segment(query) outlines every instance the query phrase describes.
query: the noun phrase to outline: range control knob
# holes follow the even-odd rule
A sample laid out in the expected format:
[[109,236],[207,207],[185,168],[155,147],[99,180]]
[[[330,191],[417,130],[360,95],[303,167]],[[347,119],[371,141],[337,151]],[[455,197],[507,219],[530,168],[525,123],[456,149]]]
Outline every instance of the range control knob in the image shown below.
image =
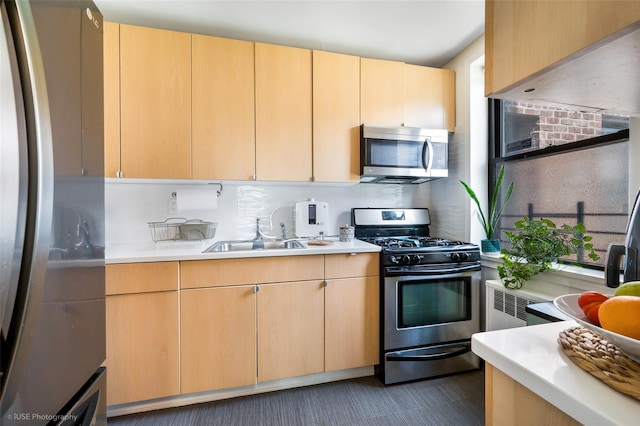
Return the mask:
[[403,255],[401,259],[401,263],[404,265],[410,265],[411,263],[411,257],[408,255]]
[[418,255],[414,255],[412,258],[412,263],[417,265],[418,263],[419,265],[424,256]]
[[469,258],[469,254],[465,252],[460,252],[462,253],[453,252],[450,257],[452,261],[456,262],[468,260]]
[[399,264],[400,262],[400,260],[395,256],[391,256],[390,255],[389,260],[392,264]]

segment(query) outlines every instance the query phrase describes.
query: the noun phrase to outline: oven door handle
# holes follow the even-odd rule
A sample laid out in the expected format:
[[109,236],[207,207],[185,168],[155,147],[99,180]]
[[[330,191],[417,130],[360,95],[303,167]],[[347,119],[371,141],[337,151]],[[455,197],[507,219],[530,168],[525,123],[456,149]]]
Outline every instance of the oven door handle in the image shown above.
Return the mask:
[[386,356],[386,361],[429,361],[445,359],[450,358],[461,355],[470,351],[472,346],[468,343],[464,343],[453,347],[451,351],[447,351],[438,353],[421,355],[401,355],[397,352],[395,353],[391,353]]
[[416,275],[427,276],[431,275],[436,276],[451,274],[457,274],[472,271],[480,271],[482,267],[478,264],[474,263],[475,264],[450,267],[444,267],[440,269],[426,268],[422,268],[419,266],[412,267],[410,270],[402,267],[386,267],[387,276],[412,276]]

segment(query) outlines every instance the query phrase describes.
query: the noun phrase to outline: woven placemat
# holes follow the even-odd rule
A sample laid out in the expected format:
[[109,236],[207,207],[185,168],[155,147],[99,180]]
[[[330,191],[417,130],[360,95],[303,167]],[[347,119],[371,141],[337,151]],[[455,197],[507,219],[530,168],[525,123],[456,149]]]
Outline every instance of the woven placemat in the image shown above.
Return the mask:
[[616,390],[634,398],[640,400],[640,365],[628,357],[607,340],[580,326],[574,326],[559,333],[558,343],[571,360],[581,368]]

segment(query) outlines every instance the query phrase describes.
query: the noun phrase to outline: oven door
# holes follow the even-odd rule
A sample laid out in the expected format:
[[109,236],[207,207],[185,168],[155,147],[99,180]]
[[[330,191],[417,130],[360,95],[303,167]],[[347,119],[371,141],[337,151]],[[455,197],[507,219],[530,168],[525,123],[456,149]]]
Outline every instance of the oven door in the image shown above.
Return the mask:
[[469,271],[449,274],[386,276],[384,280],[383,343],[385,351],[461,341],[470,339],[472,334],[480,331],[480,271]]

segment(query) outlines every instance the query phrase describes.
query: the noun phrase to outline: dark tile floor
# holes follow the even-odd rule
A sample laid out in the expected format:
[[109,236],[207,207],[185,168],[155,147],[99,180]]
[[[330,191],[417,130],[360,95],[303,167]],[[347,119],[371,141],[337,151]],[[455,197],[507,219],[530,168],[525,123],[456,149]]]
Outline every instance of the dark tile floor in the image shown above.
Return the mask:
[[225,400],[202,404],[119,417],[109,418],[109,426],[184,425],[260,425],[269,426],[274,425],[427,425],[441,426],[484,425],[484,370],[389,386],[384,386],[373,376]]

